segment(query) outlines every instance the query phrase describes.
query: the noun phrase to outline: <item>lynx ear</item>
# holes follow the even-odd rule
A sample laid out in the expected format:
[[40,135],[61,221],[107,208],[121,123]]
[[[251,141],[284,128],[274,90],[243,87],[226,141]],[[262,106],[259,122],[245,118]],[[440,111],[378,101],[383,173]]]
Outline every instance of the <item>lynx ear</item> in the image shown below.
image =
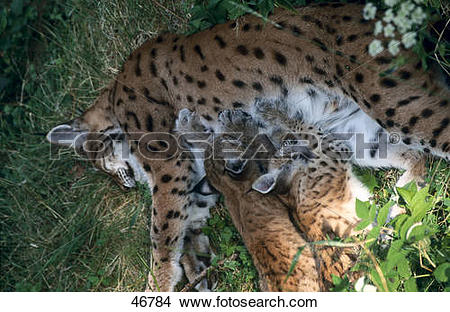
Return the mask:
[[268,173],[261,176],[253,183],[252,188],[257,191],[263,194],[267,194],[268,193],[274,189],[276,185],[277,176],[276,175],[272,173]]
[[49,142],[53,144],[64,146],[68,146],[76,148],[81,147],[86,139],[84,134],[88,131],[79,129],[75,124],[77,122],[70,122],[68,123],[59,125],[55,127],[48,133],[46,137]]

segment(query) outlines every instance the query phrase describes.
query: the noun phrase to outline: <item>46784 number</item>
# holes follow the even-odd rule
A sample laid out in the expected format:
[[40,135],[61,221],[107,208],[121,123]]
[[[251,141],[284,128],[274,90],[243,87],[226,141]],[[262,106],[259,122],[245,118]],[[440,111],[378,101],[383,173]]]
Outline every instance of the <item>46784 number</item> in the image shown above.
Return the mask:
[[158,308],[165,306],[170,307],[171,303],[170,302],[170,297],[166,297],[164,298],[161,296],[135,296],[131,303],[131,304],[136,306],[137,307],[160,307]]

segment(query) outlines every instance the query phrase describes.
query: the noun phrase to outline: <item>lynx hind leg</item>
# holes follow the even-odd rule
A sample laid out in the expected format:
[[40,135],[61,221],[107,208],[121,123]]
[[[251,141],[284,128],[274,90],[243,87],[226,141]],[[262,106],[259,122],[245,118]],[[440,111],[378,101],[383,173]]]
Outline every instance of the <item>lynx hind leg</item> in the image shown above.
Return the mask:
[[[278,197],[269,195],[265,196],[255,192],[249,192],[253,180],[261,173],[256,161],[249,161],[243,174],[238,177],[224,174],[224,161],[207,159],[205,163],[207,175],[213,186],[217,188],[225,197],[225,204],[231,216],[233,223],[240,233],[258,271],[262,291],[319,291],[324,290],[319,271],[318,263],[312,251],[301,234],[297,230],[291,221],[288,209]],[[291,266],[296,257],[297,263],[291,272]],[[298,250],[306,246],[299,257]]]
[[415,151],[408,151],[401,154],[401,157],[404,158],[405,162],[407,166],[406,170],[399,179],[396,184],[397,187],[401,187],[407,184],[412,181],[416,182],[420,188],[425,186],[425,179],[427,174],[427,170],[426,163],[427,157],[419,152]]

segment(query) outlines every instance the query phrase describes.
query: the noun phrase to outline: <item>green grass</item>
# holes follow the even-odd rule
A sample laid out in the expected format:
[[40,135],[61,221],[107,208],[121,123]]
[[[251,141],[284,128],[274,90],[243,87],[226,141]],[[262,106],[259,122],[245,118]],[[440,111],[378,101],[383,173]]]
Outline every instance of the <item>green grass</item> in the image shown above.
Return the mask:
[[[50,160],[50,147],[43,135],[55,125],[77,116],[93,102],[101,88],[116,74],[129,53],[147,39],[163,30],[187,32],[191,1],[111,1],[71,0],[61,4],[58,0],[40,8],[27,7],[28,16],[20,26],[22,34],[9,49],[10,54],[5,72],[18,78],[5,90],[1,90],[0,140],[2,165],[0,169],[0,236],[1,260],[0,291],[139,291],[144,289],[149,256],[148,211],[151,199],[144,187],[125,194],[104,174],[94,170],[90,164],[75,157],[74,153],[63,152],[59,160]],[[223,206],[219,205],[205,229],[217,257],[214,262],[236,256],[214,270],[218,280],[217,291],[258,291],[256,272],[237,232]],[[431,160],[429,174],[434,205],[429,214],[429,222],[437,227],[428,251],[436,262],[449,261],[448,207],[444,203],[448,198],[450,167],[443,161]],[[372,175],[376,201],[383,205],[392,197],[395,180],[399,174],[396,170],[376,171],[365,170],[360,173],[367,178]],[[417,266],[418,256],[409,259],[418,276],[429,275],[417,278],[420,290],[443,290],[443,284],[436,281],[430,272]],[[210,23],[216,17],[209,17],[200,21]],[[38,19],[39,12],[43,12],[47,20]],[[383,262],[383,251],[375,255]],[[207,11],[197,8],[197,15]],[[425,259],[425,266],[434,269]],[[435,260],[443,253],[445,259]]]

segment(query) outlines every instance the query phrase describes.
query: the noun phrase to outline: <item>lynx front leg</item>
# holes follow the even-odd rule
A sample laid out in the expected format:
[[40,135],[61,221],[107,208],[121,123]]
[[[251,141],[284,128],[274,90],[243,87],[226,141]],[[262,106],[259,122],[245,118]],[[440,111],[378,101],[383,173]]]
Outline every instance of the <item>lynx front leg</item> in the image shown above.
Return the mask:
[[187,170],[177,166],[179,170],[175,171],[176,160],[164,163],[168,165],[161,168],[160,172],[153,174],[154,185],[153,190],[153,203],[151,224],[152,256],[151,271],[149,275],[147,291],[173,291],[176,285],[182,277],[183,271],[179,263],[182,254],[187,221],[189,215],[186,209],[189,201],[185,190],[186,184],[181,177],[188,174]]

